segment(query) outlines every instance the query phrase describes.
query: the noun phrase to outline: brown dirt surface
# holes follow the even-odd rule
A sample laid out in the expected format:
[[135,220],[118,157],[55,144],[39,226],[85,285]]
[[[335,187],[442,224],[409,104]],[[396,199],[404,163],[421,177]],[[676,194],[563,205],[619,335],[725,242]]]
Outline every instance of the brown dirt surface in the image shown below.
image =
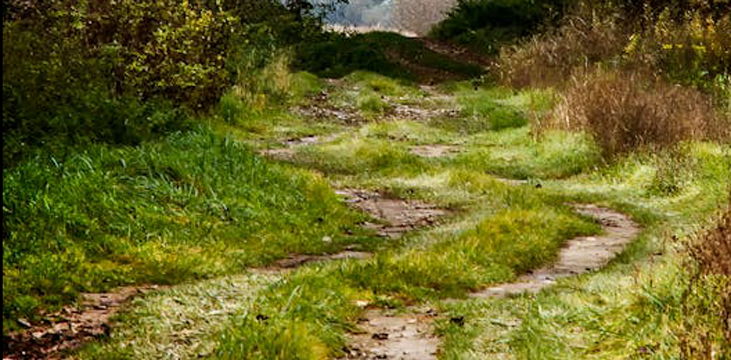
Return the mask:
[[423,157],[432,158],[448,156],[460,152],[459,147],[451,145],[439,145],[436,144],[432,145],[426,145],[412,146],[409,150],[412,154]]
[[373,253],[356,251],[346,250],[338,253],[323,255],[315,255],[293,254],[286,258],[277,261],[270,267],[281,269],[291,269],[299,267],[309,263],[338,260],[351,259],[366,259],[372,257]]
[[344,350],[346,355],[340,359],[388,359],[411,360],[427,360],[436,359],[439,340],[434,334],[432,322],[433,318],[429,313],[420,311],[404,314],[391,313],[380,310],[368,310],[358,324],[361,331],[356,334],[349,334],[349,344]]
[[305,137],[288,139],[282,142],[283,148],[263,149],[259,151],[260,154],[268,158],[280,160],[291,160],[294,156],[297,148],[304,146],[330,142],[337,138],[341,134],[332,134],[325,136],[307,136]]
[[[581,214],[595,218],[601,225],[603,232],[601,236],[578,237],[568,241],[560,251],[558,259],[555,263],[522,276],[517,281],[493,286],[482,291],[471,294],[471,298],[501,297],[528,292],[534,293],[555,282],[558,278],[571,276],[599,269],[604,266],[630,242],[636,237],[640,230],[639,226],[627,216],[618,212],[598,206],[573,204],[577,211]],[[438,314],[431,311],[425,312],[410,306],[403,315],[395,315],[383,310],[374,309],[366,311],[359,323],[362,332],[349,334],[349,344],[345,349],[346,356],[342,359],[380,359],[429,360],[437,358],[439,340],[433,333],[432,318]],[[456,318],[449,321],[463,323],[464,318]],[[504,326],[517,326],[519,319],[514,322]],[[465,301],[454,299],[447,302]]]
[[390,198],[376,192],[352,189],[343,189],[335,192],[345,197],[348,204],[369,214],[376,218],[385,222],[387,224],[364,223],[364,227],[378,231],[380,236],[396,239],[401,237],[405,233],[419,228],[433,225],[439,218],[448,214],[447,210],[416,200]]
[[557,279],[589,272],[602,268],[619,253],[636,237],[640,230],[639,226],[627,216],[618,212],[605,208],[593,205],[585,205],[573,204],[577,211],[581,214],[595,218],[601,225],[604,234],[597,236],[578,237],[570,240],[564,244],[555,263],[523,275],[514,282],[496,285],[470,295],[475,298],[501,297],[529,292],[536,293],[545,287],[555,283]]
[[79,306],[67,306],[59,312],[45,315],[43,323],[30,325],[29,329],[5,335],[3,345],[3,359],[58,359],[63,358],[64,353],[75,348],[91,340],[108,337],[111,333],[110,318],[119,311],[121,307],[133,298],[161,288],[155,285],[147,286],[142,285],[119,288],[112,292],[104,293],[90,293],[82,294]]

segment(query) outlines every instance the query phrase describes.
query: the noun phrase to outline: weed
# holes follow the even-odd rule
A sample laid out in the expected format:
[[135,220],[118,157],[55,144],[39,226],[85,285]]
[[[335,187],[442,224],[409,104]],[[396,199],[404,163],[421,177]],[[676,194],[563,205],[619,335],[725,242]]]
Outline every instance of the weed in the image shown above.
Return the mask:
[[384,101],[382,96],[374,92],[367,92],[359,94],[356,105],[358,109],[364,113],[368,116],[381,115],[385,112],[391,108],[391,107],[388,103]]
[[553,127],[586,131],[597,141],[605,157],[610,158],[629,151],[648,146],[668,147],[684,140],[697,139],[729,139],[729,121],[715,114],[711,100],[701,93],[693,89],[674,86],[660,80],[649,79],[641,74],[633,72],[609,72],[600,70],[589,74],[575,76],[548,120],[540,123],[541,127]]
[[[721,342],[721,351],[727,355],[731,354],[731,221],[731,208],[727,208],[718,218],[717,224],[713,228],[697,235],[690,242],[688,249],[691,261],[691,265],[697,267],[697,272],[690,282],[684,304],[684,312],[693,314],[704,321],[685,321],[679,335],[684,355],[690,357],[711,355]],[[724,346],[721,337],[725,337],[726,345]]]

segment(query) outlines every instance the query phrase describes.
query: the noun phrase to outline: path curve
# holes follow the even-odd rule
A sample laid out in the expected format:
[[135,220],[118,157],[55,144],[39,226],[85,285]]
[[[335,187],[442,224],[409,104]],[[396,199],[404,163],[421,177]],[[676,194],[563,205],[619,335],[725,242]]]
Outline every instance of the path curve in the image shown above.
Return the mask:
[[[497,285],[470,294],[470,298],[482,298],[501,297],[526,293],[536,293],[542,289],[555,283],[558,278],[573,276],[602,268],[606,265],[632,241],[640,231],[640,226],[626,215],[613,210],[595,205],[579,204],[571,204],[578,213],[592,217],[600,223],[603,235],[577,237],[567,241],[559,252],[557,261],[550,265],[533,271],[519,277],[516,281]],[[377,359],[428,360],[437,359],[439,341],[434,334],[432,320],[437,314],[431,310],[426,311],[414,308],[408,308],[404,314],[393,314],[383,310],[368,310],[359,323],[362,333],[350,335],[350,344],[346,349],[345,359]],[[449,319],[454,322],[464,322],[462,318]]]

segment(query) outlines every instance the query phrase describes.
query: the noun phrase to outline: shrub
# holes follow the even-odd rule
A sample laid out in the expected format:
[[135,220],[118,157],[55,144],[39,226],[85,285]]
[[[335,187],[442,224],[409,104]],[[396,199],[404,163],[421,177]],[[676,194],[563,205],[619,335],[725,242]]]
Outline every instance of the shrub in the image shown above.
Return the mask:
[[668,80],[710,90],[717,77],[730,72],[731,63],[731,12],[719,10],[725,5],[715,5],[710,1],[701,0],[689,2],[684,6],[659,1],[621,1],[617,4],[601,1],[580,2],[562,20],[559,27],[534,37],[522,44],[502,49],[498,68],[503,82],[516,87],[561,85],[575,71],[582,71],[598,63],[628,69],[645,69],[665,76]]
[[479,66],[460,62],[426,48],[422,42],[393,33],[381,32],[373,32],[349,36],[341,34],[330,34],[316,41],[297,46],[294,68],[308,71],[323,77],[342,77],[358,70],[367,70],[386,76],[401,79],[426,81],[452,79],[465,79],[478,76],[483,72]]
[[536,36],[522,44],[509,47],[504,47],[501,51],[498,69],[502,82],[517,88],[541,86],[552,86],[562,84],[568,79],[575,69],[588,67],[598,62],[606,60],[620,54],[626,42],[626,35],[616,20],[616,16],[599,16],[584,7],[563,19],[563,25],[558,28]]
[[679,336],[683,353],[687,358],[710,357],[715,347],[714,342],[723,344],[725,339],[725,348],[721,347],[721,356],[731,354],[731,298],[731,196],[729,206],[719,217],[717,225],[711,229],[694,238],[688,247],[690,257],[693,267],[697,271],[691,280],[684,303],[684,314],[700,315],[704,321],[685,322]]
[[452,41],[467,46],[476,51],[487,54],[496,54],[502,44],[509,43],[533,33],[543,25],[554,21],[562,14],[568,1],[563,0],[549,0],[535,1],[513,0],[459,0],[456,6],[451,10],[446,18],[432,29],[430,35],[439,39]]
[[597,141],[605,158],[646,146],[656,146],[665,147],[688,139],[729,139],[729,119],[718,116],[709,97],[694,89],[671,85],[666,82],[636,72],[600,70],[573,77],[554,111],[542,120],[534,120],[534,125],[537,130],[553,127],[586,131]]

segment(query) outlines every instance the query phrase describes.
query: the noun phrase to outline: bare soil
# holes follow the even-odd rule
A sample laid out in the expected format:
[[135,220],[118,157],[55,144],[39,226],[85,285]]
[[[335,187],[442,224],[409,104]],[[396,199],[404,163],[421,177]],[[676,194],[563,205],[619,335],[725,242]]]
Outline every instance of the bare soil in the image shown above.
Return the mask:
[[110,318],[119,311],[121,307],[133,298],[163,288],[155,285],[149,286],[135,286],[118,288],[114,292],[102,293],[90,293],[82,294],[79,306],[67,306],[59,312],[45,315],[42,323],[34,324],[23,322],[28,328],[22,331],[9,334],[3,338],[3,359],[62,359],[65,351],[74,349],[90,340],[108,337],[111,331],[109,323]]
[[447,210],[439,208],[434,205],[415,200],[400,199],[387,197],[380,193],[362,190],[350,189],[343,189],[335,192],[345,197],[348,204],[363,211],[384,222],[385,223],[364,223],[363,226],[377,231],[380,236],[396,239],[401,237],[405,233],[416,229],[433,225],[439,218],[448,214]]
[[418,156],[430,158],[434,158],[448,156],[459,152],[460,151],[458,146],[450,145],[420,145],[410,147],[409,151],[413,154]]
[[285,269],[291,269],[299,267],[309,263],[338,260],[351,259],[366,259],[372,257],[373,253],[356,251],[347,250],[338,253],[321,255],[292,254],[287,258],[276,261],[270,268]]
[[618,212],[605,208],[593,205],[585,205],[573,204],[579,213],[596,218],[600,223],[604,234],[599,236],[578,237],[567,241],[560,251],[556,262],[548,266],[533,271],[520,277],[514,282],[492,286],[482,291],[471,294],[473,298],[501,297],[528,292],[536,293],[545,287],[555,283],[559,278],[577,275],[597,270],[603,267],[619,253],[636,237],[640,230],[639,226],[627,216]]
[[412,360],[425,360],[436,359],[439,340],[434,334],[432,321],[434,317],[431,313],[418,310],[410,310],[410,313],[402,314],[391,313],[380,310],[368,310],[359,322],[359,327],[362,331],[357,334],[350,334],[350,344],[345,350],[346,355],[341,359],[389,359]]

